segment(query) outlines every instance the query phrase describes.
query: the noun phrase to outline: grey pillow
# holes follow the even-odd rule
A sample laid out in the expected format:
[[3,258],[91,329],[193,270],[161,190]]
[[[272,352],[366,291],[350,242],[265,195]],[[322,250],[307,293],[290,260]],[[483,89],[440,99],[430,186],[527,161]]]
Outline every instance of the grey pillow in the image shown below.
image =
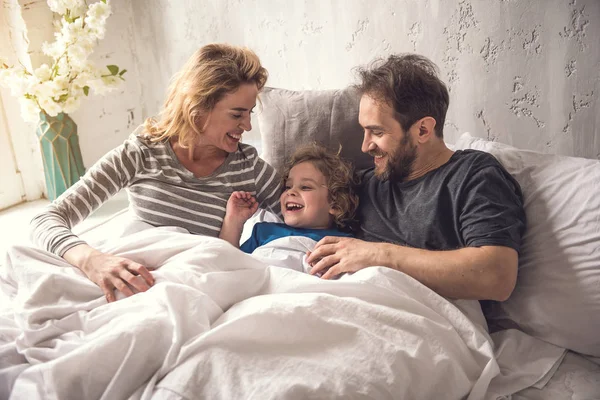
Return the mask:
[[261,134],[262,150],[262,157],[280,172],[286,162],[298,146],[313,142],[317,142],[335,151],[342,145],[341,156],[352,162],[357,169],[367,168],[373,166],[372,158],[360,150],[363,138],[363,130],[358,123],[359,96],[356,90],[351,87],[339,90],[305,91],[296,91],[267,87],[261,93],[259,110],[257,117]]

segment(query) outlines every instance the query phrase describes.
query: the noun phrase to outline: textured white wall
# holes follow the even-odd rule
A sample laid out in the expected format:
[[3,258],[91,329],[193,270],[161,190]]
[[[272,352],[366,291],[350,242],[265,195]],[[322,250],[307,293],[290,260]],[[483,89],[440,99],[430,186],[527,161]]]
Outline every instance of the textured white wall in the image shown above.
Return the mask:
[[121,144],[139,123],[143,121],[140,109],[143,102],[140,89],[140,84],[146,77],[136,71],[139,61],[136,57],[135,43],[134,38],[136,34],[131,5],[129,1],[119,0],[112,0],[111,5],[113,13],[107,21],[105,38],[99,42],[92,58],[99,66],[114,64],[129,71],[124,75],[125,81],[119,90],[100,96],[92,95],[83,101],[79,110],[71,115],[77,124],[84,165],[88,168],[108,151]]
[[[2,150],[3,158],[14,157],[14,169],[17,173],[13,175],[8,171],[3,171],[3,186],[2,191],[10,193],[14,200],[3,204],[5,206],[25,200],[34,200],[43,196],[45,186],[42,159],[34,127],[20,118],[20,107],[18,102],[7,88],[0,88],[0,111],[2,118],[7,123],[0,126],[0,130],[6,130],[0,134],[11,141],[2,145],[8,147]],[[33,0],[25,2],[16,0],[2,0],[0,12],[0,55],[5,58],[10,65],[16,65],[20,63],[30,69],[47,61],[41,50],[42,43],[53,35],[51,20],[52,14],[46,3],[40,0]],[[11,156],[5,155],[12,152]],[[3,160],[4,164],[9,160]]]
[[[451,88],[451,104],[445,129],[447,141],[453,141],[464,131],[525,148],[544,152],[600,158],[600,106],[598,100],[600,89],[600,0],[288,0],[144,0],[118,1],[113,3],[114,14],[108,21],[108,34],[98,52],[98,59],[105,57],[129,70],[126,84],[119,94],[87,101],[75,117],[80,127],[84,157],[87,166],[108,150],[122,142],[133,127],[160,109],[170,77],[198,47],[211,42],[226,42],[249,46],[257,52],[270,73],[269,85],[293,89],[319,89],[340,88],[355,81],[352,68],[393,52],[416,52],[426,55],[439,65],[444,79]],[[256,139],[256,129],[245,139]]]

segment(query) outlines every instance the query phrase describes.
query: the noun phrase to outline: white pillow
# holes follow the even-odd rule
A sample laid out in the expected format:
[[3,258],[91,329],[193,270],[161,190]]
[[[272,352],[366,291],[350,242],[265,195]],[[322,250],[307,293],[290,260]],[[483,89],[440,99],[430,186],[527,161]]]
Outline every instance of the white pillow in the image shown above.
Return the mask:
[[456,144],[456,149],[473,149],[485,151],[494,155],[519,183],[523,191],[527,225],[519,261],[519,273],[516,287],[511,297],[503,303],[496,303],[488,317],[492,323],[508,319],[517,324],[523,331],[553,344],[595,357],[600,357],[600,162],[596,160],[545,154],[517,149],[509,146],[473,137],[466,133],[461,136]]

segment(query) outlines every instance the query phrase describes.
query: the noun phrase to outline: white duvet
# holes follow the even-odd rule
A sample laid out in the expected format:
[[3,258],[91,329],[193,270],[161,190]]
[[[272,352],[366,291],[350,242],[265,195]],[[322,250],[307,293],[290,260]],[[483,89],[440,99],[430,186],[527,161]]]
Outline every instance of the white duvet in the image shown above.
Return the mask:
[[[172,228],[146,229],[104,244],[100,249],[129,258],[155,270],[156,284],[148,291],[107,305],[99,288],[60,258],[27,246],[10,249],[0,278],[0,290],[13,301],[0,318],[0,399],[333,399],[493,399],[537,382],[555,363],[563,350],[551,348],[540,350],[534,373],[511,375],[502,363],[517,363],[515,356],[524,346],[495,346],[487,332],[477,302],[449,302],[407,275],[381,267],[368,268],[329,282],[296,270],[271,266],[267,256],[253,257],[218,239],[191,235]],[[527,344],[529,361],[535,351]]]

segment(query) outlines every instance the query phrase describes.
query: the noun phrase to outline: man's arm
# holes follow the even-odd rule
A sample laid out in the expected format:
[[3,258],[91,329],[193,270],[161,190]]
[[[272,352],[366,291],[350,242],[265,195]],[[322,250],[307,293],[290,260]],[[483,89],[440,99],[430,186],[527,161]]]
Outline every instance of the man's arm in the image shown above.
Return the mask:
[[328,279],[345,272],[354,272],[369,266],[386,266],[405,273],[445,297],[461,299],[493,300],[504,301],[509,297],[515,287],[518,267],[518,254],[513,248],[498,246],[468,247],[456,250],[444,251],[434,251],[411,248],[387,243],[372,243],[350,238],[326,237],[319,242],[307,259],[308,264],[314,264],[310,274],[327,271],[321,278]]

